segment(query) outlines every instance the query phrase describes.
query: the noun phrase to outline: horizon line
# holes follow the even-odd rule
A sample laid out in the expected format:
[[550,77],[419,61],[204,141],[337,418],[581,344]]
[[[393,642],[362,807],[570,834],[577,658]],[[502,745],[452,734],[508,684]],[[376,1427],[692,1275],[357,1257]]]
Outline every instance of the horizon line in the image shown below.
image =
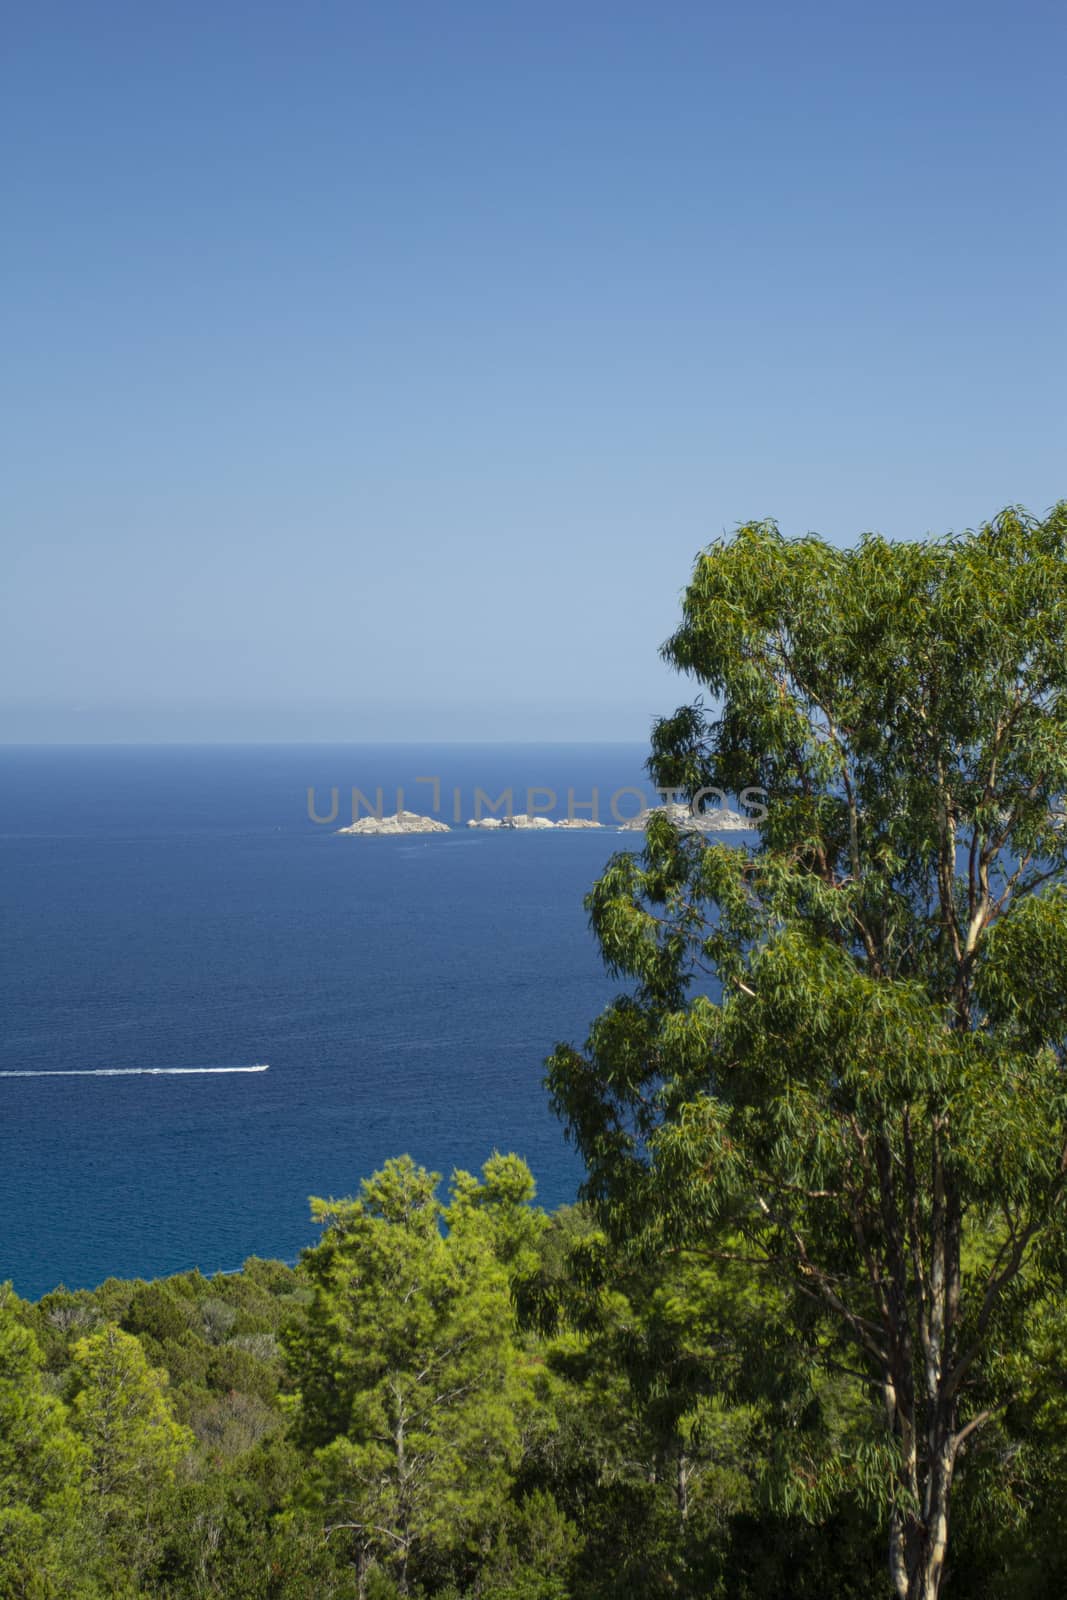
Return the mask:
[[385,739],[377,738],[351,739],[188,739],[152,740],[0,740],[0,750],[59,749],[94,749],[117,748],[129,749],[190,748],[231,748],[237,746],[249,748],[364,746],[411,747],[444,746],[497,748],[501,747],[546,745],[585,748],[592,746],[620,746],[645,743],[639,738],[580,738],[554,739],[542,737],[526,739],[498,739],[428,738]]

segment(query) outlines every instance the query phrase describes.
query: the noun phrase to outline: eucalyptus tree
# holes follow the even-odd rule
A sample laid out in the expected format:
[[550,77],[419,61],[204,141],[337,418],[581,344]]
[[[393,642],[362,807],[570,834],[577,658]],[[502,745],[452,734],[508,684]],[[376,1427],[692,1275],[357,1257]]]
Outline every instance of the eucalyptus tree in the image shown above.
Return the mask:
[[1014,1355],[1034,1310],[1059,1290],[1065,1265],[1064,1188],[1067,1181],[1067,842],[1061,806],[1067,786],[1067,502],[1039,520],[1011,509],[972,533],[898,544],[872,535],[843,550],[813,535],[789,541],[773,523],[749,523],[699,556],[665,657],[707,695],[655,725],[650,772],[701,809],[709,791],[767,790],[766,814],[753,841],[714,842],[653,816],[642,853],[616,855],[586,901],[605,963],[629,988],[594,1024],[584,1052],[560,1045],[549,1062],[549,1088],[588,1165],[587,1191],[615,1232],[654,1250],[676,1247],[749,1263],[777,1284],[791,1333],[815,1369],[846,1371],[865,1385],[871,1420],[828,1460],[791,1460],[790,1498],[812,1511],[842,1485],[869,1494],[885,1516],[891,1582],[900,1600],[934,1600],[947,1566],[952,1482],[998,1412],[1041,1377]]

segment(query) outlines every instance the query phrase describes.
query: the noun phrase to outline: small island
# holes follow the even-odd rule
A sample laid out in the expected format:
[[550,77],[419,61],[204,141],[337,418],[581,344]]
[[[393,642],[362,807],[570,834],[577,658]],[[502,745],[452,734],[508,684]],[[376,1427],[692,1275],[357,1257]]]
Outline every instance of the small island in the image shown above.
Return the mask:
[[752,830],[754,826],[752,821],[729,807],[695,814],[681,802],[651,808],[621,823],[621,831],[646,831],[649,817],[656,814],[665,814],[674,826],[685,832],[711,833]]
[[466,826],[473,828],[487,829],[522,830],[526,829],[539,830],[551,829],[565,824],[555,822],[546,816],[518,813],[503,817],[470,818]]
[[384,835],[442,833],[451,831],[448,825],[424,815],[403,810],[388,816],[368,815],[337,831],[341,835]]

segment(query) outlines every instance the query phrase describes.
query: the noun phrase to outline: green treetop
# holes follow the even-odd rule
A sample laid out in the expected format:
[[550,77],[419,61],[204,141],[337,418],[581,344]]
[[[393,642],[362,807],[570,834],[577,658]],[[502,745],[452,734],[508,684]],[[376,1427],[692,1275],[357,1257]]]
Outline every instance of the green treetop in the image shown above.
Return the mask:
[[6,1285],[0,1287],[0,1594],[12,1600],[59,1600],[92,1592],[85,1574],[79,1568],[78,1535],[82,1514],[82,1489],[87,1452],[70,1427],[67,1408],[45,1388],[40,1349],[20,1318],[21,1304]]
[[414,1569],[427,1552],[461,1548],[491,1530],[499,1518],[519,1449],[518,1412],[527,1391],[513,1337],[507,1274],[492,1250],[492,1231],[466,1182],[453,1200],[450,1231],[442,1232],[443,1209],[435,1197],[438,1178],[404,1156],[364,1183],[357,1201],[312,1201],[312,1213],[324,1226],[323,1238],[302,1260],[314,1293],[305,1321],[287,1338],[288,1357],[299,1391],[297,1429],[300,1440],[317,1452],[317,1493],[333,1537],[348,1537],[362,1594],[376,1569],[388,1573],[403,1594],[408,1592]]
[[87,1487],[94,1526],[113,1569],[135,1574],[151,1549],[153,1510],[161,1492],[173,1482],[179,1464],[192,1448],[193,1435],[174,1420],[166,1395],[167,1373],[151,1368],[139,1339],[110,1323],[73,1344],[69,1381],[74,1394],[71,1411],[74,1424],[88,1449]]

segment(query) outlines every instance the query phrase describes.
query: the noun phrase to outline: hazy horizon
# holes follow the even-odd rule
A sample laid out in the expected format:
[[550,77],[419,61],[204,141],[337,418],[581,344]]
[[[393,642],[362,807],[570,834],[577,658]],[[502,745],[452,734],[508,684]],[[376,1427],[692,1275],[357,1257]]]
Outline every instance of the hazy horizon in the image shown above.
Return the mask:
[[602,747],[615,749],[643,746],[645,741],[638,739],[532,739],[512,738],[490,739],[383,738],[370,739],[241,739],[75,740],[32,739],[28,740],[0,740],[0,749],[50,747],[71,749],[84,748],[97,749],[111,747],[124,749],[159,748],[208,748],[242,746],[269,748],[275,746],[282,748],[305,746],[313,748],[349,747],[398,748],[417,750],[458,748],[473,749],[481,745],[491,749],[533,747],[582,749]]

